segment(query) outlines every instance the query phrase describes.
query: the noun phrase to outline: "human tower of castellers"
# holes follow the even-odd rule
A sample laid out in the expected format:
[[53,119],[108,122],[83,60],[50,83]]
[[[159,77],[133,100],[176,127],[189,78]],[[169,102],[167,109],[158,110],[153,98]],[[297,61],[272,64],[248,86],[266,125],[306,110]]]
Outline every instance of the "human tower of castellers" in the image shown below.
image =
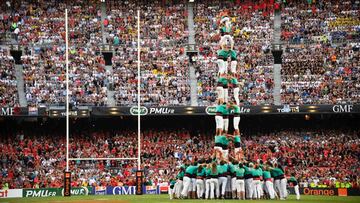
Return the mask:
[[[288,197],[287,190],[287,183],[291,184],[294,188],[296,195],[296,199],[300,199],[298,184],[294,174],[287,180],[284,173],[284,169],[274,160],[266,162],[259,161],[245,160],[241,142],[239,126],[240,119],[239,96],[239,89],[236,77],[237,66],[236,53],[233,49],[234,41],[231,35],[232,25],[232,21],[226,13],[222,13],[220,23],[220,28],[221,38],[220,43],[221,49],[217,52],[218,58],[217,63],[219,68],[218,75],[217,96],[218,94],[215,120],[216,122],[216,129],[214,154],[207,157],[199,158],[194,158],[191,162],[188,160],[180,167],[176,178],[170,180],[170,185],[169,189],[170,199],[176,198],[183,199],[237,199],[241,200],[250,199],[277,199],[284,200]],[[233,134],[228,134],[229,115],[233,116],[233,124],[234,130]],[[228,94],[228,88],[232,88],[235,102],[229,101]],[[233,142],[234,148],[229,155],[229,141]],[[228,73],[228,60],[230,60],[230,70]]]

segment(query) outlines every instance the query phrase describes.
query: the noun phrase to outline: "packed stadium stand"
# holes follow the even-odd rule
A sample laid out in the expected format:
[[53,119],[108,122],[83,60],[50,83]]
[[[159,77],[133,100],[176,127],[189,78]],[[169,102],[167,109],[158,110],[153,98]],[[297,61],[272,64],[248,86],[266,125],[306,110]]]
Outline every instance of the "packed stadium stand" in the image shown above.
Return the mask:
[[[359,1],[353,0],[338,1],[334,0],[232,0],[196,0],[194,4],[185,0],[127,1],[37,0],[8,0],[0,5],[0,188],[59,188],[63,186],[66,163],[66,138],[64,112],[66,101],[65,16],[64,9],[68,8],[69,40],[69,93],[71,108],[69,158],[132,158],[138,155],[137,124],[132,107],[137,104],[138,67],[137,18],[137,9],[140,8],[141,104],[146,111],[141,118],[141,167],[145,173],[145,184],[154,186],[168,181],[177,174],[181,165],[190,160],[209,158],[214,154],[214,118],[208,107],[215,105],[218,97],[216,90],[218,76],[217,52],[220,48],[219,22],[222,13],[228,13],[233,24],[232,34],[234,38],[240,91],[241,120],[240,124],[241,144],[246,160],[253,163],[273,161],[284,167],[286,178],[295,173],[301,187],[311,187],[324,186],[328,188],[343,187],[359,188],[360,178],[360,147],[359,110],[354,110],[360,102],[360,35]],[[137,164],[135,160],[107,161],[70,160],[71,186],[134,186]],[[276,64],[274,51],[275,43],[283,50],[281,63]],[[170,116],[163,110],[175,106],[184,107],[182,112]],[[82,107],[86,113],[82,119],[77,107]],[[234,144],[230,142],[230,156],[234,155]],[[304,105],[315,105],[314,109],[304,109]],[[275,64],[281,66],[281,71],[275,72]],[[324,114],[320,107],[325,106],[329,107]],[[41,115],[36,107],[45,107]],[[147,112],[152,107],[156,108],[153,114]],[[230,134],[234,123],[230,118]],[[195,111],[202,108],[202,114]]]
[[[307,127],[306,121],[297,120],[297,125],[280,128],[281,123],[288,118],[280,119],[278,124],[273,125],[267,121],[275,119],[269,117],[262,128],[250,127],[252,123],[262,121],[255,119],[246,121],[242,139],[245,154],[247,159],[254,162],[276,159],[285,167],[286,175],[290,175],[293,171],[300,180],[299,184],[308,187],[313,184],[325,184],[329,187],[335,187],[335,182],[350,182],[353,187],[357,187],[357,181],[359,165],[359,149],[360,145],[359,132],[356,126],[356,121],[346,120],[324,120],[313,124],[318,127]],[[1,121],[8,126],[1,129],[1,168],[0,179],[2,183],[8,182],[11,188],[54,187],[60,187],[63,182],[63,172],[66,162],[65,153],[66,149],[65,132],[55,130],[65,126],[56,120],[37,122],[22,122],[18,124],[12,123],[8,121]],[[204,122],[211,118],[206,118],[201,121],[193,118],[187,121],[178,119],[163,118],[159,120],[165,125],[154,127],[150,122],[145,121],[145,128],[142,134],[142,166],[145,171],[148,184],[156,184],[174,177],[178,169],[173,166],[179,166],[185,159],[206,158],[210,157],[213,149],[213,135]],[[70,141],[70,157],[87,158],[94,157],[134,157],[137,153],[137,136],[134,124],[131,119],[119,120],[95,120],[91,122],[86,120],[72,122],[73,128]],[[101,185],[129,185],[134,184],[135,161],[108,161],[72,161],[70,167],[73,173],[72,186]],[[110,127],[122,121],[127,123],[116,127]],[[322,128],[330,123],[335,128]],[[176,123],[181,124],[187,129],[176,127]],[[193,122],[197,122],[197,127],[192,126]],[[105,127],[104,123],[108,122],[109,126]]]
[[9,50],[5,49],[0,49],[0,98],[1,106],[17,106],[18,104],[17,79],[16,81],[15,70],[15,63],[13,57],[10,55]]
[[[192,10],[185,1],[154,1],[150,6],[146,2],[109,0],[102,4],[100,1],[47,1],[43,2],[25,1],[8,1],[1,6],[0,27],[4,32],[2,36],[13,36],[11,43],[21,45],[23,70],[27,105],[64,105],[64,51],[65,47],[64,8],[69,8],[70,82],[71,98],[72,104],[86,106],[129,106],[136,103],[137,63],[137,51],[136,9],[139,5],[141,9],[141,34],[142,102],[147,105],[192,105],[190,93],[192,87],[197,94],[196,104],[201,106],[212,105],[217,98],[214,89],[217,76],[216,52],[219,48],[218,22],[220,13],[228,12],[234,23],[235,48],[237,54],[240,88],[240,101],[246,105],[274,104],[273,57],[271,53],[271,45],[274,40],[274,20],[277,4],[274,0],[258,1],[197,1]],[[291,104],[310,104],[355,103],[359,102],[359,84],[358,80],[359,58],[359,19],[358,15],[359,5],[354,1],[310,1],[306,3],[294,0],[281,3],[281,40],[284,44],[283,65],[281,75],[281,102]],[[195,43],[199,54],[192,58],[192,65],[186,55],[186,46],[190,37],[188,17],[189,12],[193,12]],[[101,52],[103,45],[109,45],[112,50],[112,65],[105,65],[105,60]],[[14,86],[14,91],[6,100],[6,105],[18,104],[20,99]],[[194,81],[190,80],[189,65],[194,66],[196,77]],[[197,86],[191,87],[191,82],[195,82]]]

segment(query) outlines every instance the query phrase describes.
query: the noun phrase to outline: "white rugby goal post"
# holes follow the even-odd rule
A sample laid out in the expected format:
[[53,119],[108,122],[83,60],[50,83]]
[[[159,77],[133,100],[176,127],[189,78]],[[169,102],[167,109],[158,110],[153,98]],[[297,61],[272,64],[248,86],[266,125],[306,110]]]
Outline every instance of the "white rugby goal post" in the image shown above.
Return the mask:
[[137,160],[137,165],[136,180],[137,184],[136,194],[142,194],[142,180],[143,172],[141,172],[141,128],[140,105],[140,101],[141,75],[140,70],[141,72],[140,52],[141,48],[140,39],[140,9],[137,10],[137,71],[138,75],[137,86],[137,106],[138,110],[137,119],[138,123],[137,127],[138,150],[137,157],[123,158],[122,157],[116,158],[108,158],[104,157],[100,158],[69,158],[69,133],[70,135],[69,128],[69,64],[68,53],[69,49],[68,34],[68,9],[65,9],[65,50],[66,59],[65,63],[66,69],[66,169],[64,175],[64,196],[71,196],[71,173],[69,170],[69,161],[80,161],[84,160],[84,161],[88,160],[92,161],[115,160]]

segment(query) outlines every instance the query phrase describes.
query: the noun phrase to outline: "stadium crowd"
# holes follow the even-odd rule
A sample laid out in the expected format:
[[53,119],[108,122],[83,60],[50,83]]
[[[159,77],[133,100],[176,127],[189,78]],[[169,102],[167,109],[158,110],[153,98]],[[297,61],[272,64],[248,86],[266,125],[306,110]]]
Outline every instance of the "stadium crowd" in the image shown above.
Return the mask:
[[309,4],[299,3],[299,1],[287,1],[282,10],[282,41],[289,43],[286,47],[283,57],[282,76],[282,87],[281,91],[282,101],[289,104],[321,104],[358,103],[360,99],[359,70],[359,44],[355,43],[359,41],[359,27],[360,23],[358,15],[359,7],[359,2],[355,1],[347,1],[343,2],[333,1],[308,1]]
[[14,58],[10,55],[9,50],[0,48],[0,105],[3,106],[17,106],[18,104],[18,99],[17,82],[15,74],[15,65]]
[[[99,1],[22,1],[9,0],[0,6],[0,30],[11,33],[16,36],[16,41],[24,48],[23,63],[26,101],[31,105],[51,104],[58,105],[64,103],[64,52],[65,48],[64,9],[69,8],[70,73],[72,103],[79,105],[90,105],[103,106],[108,105],[109,91],[114,91],[115,104],[119,106],[136,104],[137,68],[137,52],[136,7],[141,6],[141,64],[142,73],[141,96],[143,104],[152,105],[190,105],[190,86],[189,61],[185,54],[185,46],[188,42],[189,33],[187,23],[187,1],[154,1],[151,5],[136,1],[107,1],[103,4]],[[296,104],[311,104],[355,103],[359,102],[359,47],[358,43],[360,22],[358,17],[359,5],[358,1],[310,1],[306,4],[299,0],[285,1],[281,4],[282,31],[281,38],[286,48],[283,57],[282,84],[281,94],[283,103]],[[211,105],[216,99],[215,86],[217,75],[216,52],[219,48],[218,24],[220,13],[229,12],[233,25],[233,33],[238,64],[240,89],[240,101],[246,105],[273,104],[273,80],[272,71],[273,59],[270,48],[274,32],[274,11],[277,6],[275,0],[253,1],[195,1],[194,10],[195,42],[199,50],[199,55],[193,58],[197,84],[198,105]],[[115,49],[111,67],[106,67],[99,48],[104,44],[110,45]],[[17,89],[9,95],[5,105],[13,105],[18,102]]]
[[[65,46],[64,13],[60,12],[68,5],[69,9],[70,78],[71,82],[70,86],[72,99],[72,103],[79,105],[90,105],[103,106],[107,105],[107,92],[110,84],[113,89],[117,105],[130,105],[136,102],[137,60],[137,40],[136,15],[137,1],[106,1],[106,13],[102,13],[100,1],[85,2],[81,1],[61,2],[56,1],[36,2],[25,1],[22,5],[10,0],[11,7],[3,6],[2,23],[3,27],[18,28],[17,40],[21,46],[27,47],[30,53],[22,57],[28,59],[37,57],[39,50],[48,54],[42,54],[41,64],[31,60],[26,60],[24,67],[27,100],[29,105],[46,103],[55,105],[63,103],[63,97],[58,94],[63,91],[63,86],[55,83],[56,78],[62,77],[61,73],[64,66],[64,51]],[[188,67],[183,47],[187,40],[186,15],[185,4],[180,3],[174,4],[170,3],[165,5],[163,1],[155,1],[151,6],[140,4],[143,12],[142,17],[142,73],[143,102],[147,104],[170,105],[185,105],[189,104],[190,95]],[[105,70],[103,57],[99,55],[99,47],[104,43],[108,44],[115,48],[113,60],[113,72]],[[50,69],[60,71],[51,77],[46,76],[47,70],[42,69]],[[54,59],[58,59],[56,65],[43,63]],[[27,68],[35,63],[41,68],[33,70]],[[103,24],[105,31],[100,30]],[[134,14],[129,16],[127,12]],[[101,21],[103,14],[105,19]],[[37,76],[32,76],[33,72]]]
[[[359,131],[336,130],[301,131],[291,130],[285,130],[271,133],[254,133],[242,136],[242,143],[246,159],[255,163],[259,160],[265,161],[276,160],[285,168],[285,175],[289,176],[293,171],[298,178],[300,186],[309,187],[315,187],[319,186],[334,187],[341,183],[347,183],[354,187],[358,187],[359,154]],[[60,187],[63,183],[63,171],[65,167],[65,136],[60,132],[55,133],[43,130],[1,132],[1,150],[0,154],[1,160],[1,185],[8,184],[10,188]],[[155,185],[162,182],[166,182],[176,174],[179,166],[186,160],[193,160],[197,158],[208,158],[212,156],[213,142],[213,136],[207,132],[201,132],[195,135],[184,129],[177,130],[154,130],[144,131],[142,135],[142,163],[146,176],[146,183]],[[137,153],[137,136],[135,131],[114,131],[84,130],[80,133],[72,134],[70,142],[70,157],[74,158],[121,157],[134,157]],[[85,186],[130,185],[134,184],[135,161],[71,161],[70,166],[73,175],[72,186]]]
[[358,15],[359,7],[359,2],[355,0],[349,0],[341,2],[335,0],[323,1],[307,1],[307,3],[300,0],[294,0],[286,2],[281,12],[282,22],[282,34],[281,36],[283,41],[291,43],[316,43],[320,42],[325,43],[330,42],[334,42],[357,41],[359,38],[359,27],[360,23]]
[[282,85],[281,94],[283,102],[289,104],[332,104],[359,103],[360,99],[359,66],[359,47],[351,44],[344,44],[333,46],[322,44],[315,44],[317,45],[299,46],[295,45],[287,47],[284,54],[284,59],[282,69]]
[[[144,104],[151,105],[189,105],[190,93],[188,66],[188,60],[185,54],[183,46],[187,41],[186,11],[185,4],[169,4],[164,7],[160,1],[155,1],[152,5],[142,6],[141,23],[142,30],[141,31],[142,38],[141,45],[141,99]],[[113,35],[116,42],[115,37],[122,39],[124,46],[120,44],[113,59],[113,79],[115,90],[115,98],[118,105],[128,105],[135,104],[137,100],[137,62],[136,15],[128,16],[125,11],[129,7],[135,7],[135,2],[128,2],[128,6],[125,2],[118,2],[113,5],[112,15],[116,18],[109,21],[120,22],[113,25],[113,32],[109,36]],[[135,11],[131,10],[133,14]],[[114,43],[116,45],[120,43]]]
[[65,50],[60,47],[55,46],[50,48],[43,47],[43,48],[36,47],[36,48],[26,50],[25,55],[21,56],[21,61],[22,65],[25,88],[26,99],[29,106],[52,105],[59,105],[64,103],[66,94],[65,79],[66,81],[64,62],[65,60],[63,55]]

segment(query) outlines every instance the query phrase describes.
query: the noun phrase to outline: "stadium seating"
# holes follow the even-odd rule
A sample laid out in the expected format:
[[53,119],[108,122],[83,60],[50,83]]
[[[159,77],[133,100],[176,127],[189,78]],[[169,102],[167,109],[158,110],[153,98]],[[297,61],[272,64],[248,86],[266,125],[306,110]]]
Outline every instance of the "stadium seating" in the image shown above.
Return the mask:
[[17,106],[18,104],[18,100],[17,81],[15,75],[15,63],[13,57],[10,55],[9,50],[5,49],[0,49],[0,98],[0,102],[1,106]]
[[29,106],[54,105],[59,105],[64,104],[65,100],[66,92],[65,80],[66,80],[64,62],[65,61],[64,54],[64,50],[60,47],[52,46],[54,47],[45,48],[35,47],[30,51],[26,51],[27,53],[21,57],[24,78],[26,98]]
[[[28,1],[19,2],[12,0],[0,5],[0,33],[14,36],[14,40],[24,49],[22,60],[27,105],[63,105],[65,100],[64,65],[65,34],[64,25],[64,8],[69,7],[70,85],[71,102],[76,105],[85,105],[105,106],[109,104],[108,98],[114,99],[117,106],[131,106],[137,102],[137,52],[136,7],[141,6],[141,57],[142,81],[141,102],[146,105],[190,105],[190,87],[189,60],[185,53],[185,46],[188,42],[189,35],[186,2],[153,1],[151,5],[133,0],[127,1],[117,1],[109,0],[104,3],[94,0],[85,2],[78,0],[65,3],[60,1],[47,1],[43,3]],[[300,1],[285,1],[281,6],[281,39],[286,50],[283,55],[281,101],[288,104],[319,104],[358,103],[360,99],[359,72],[359,47],[356,43],[359,38],[358,4],[351,1],[341,2],[333,0],[325,2],[317,1],[305,4]],[[238,63],[241,102],[246,105],[256,105],[273,104],[273,59],[270,48],[274,35],[274,1],[199,1],[194,6],[195,43],[199,49],[199,55],[193,58],[197,84],[197,103],[201,106],[212,105],[217,98],[214,89],[216,82],[217,66],[215,62],[216,52],[219,48],[218,22],[220,13],[226,11],[233,17],[235,45]],[[112,62],[112,72],[106,67],[100,49],[104,43],[114,48]],[[19,103],[14,77],[11,90],[6,97],[6,105],[14,105]],[[101,13],[105,7],[106,15]],[[113,97],[108,91],[114,91]]]
[[282,71],[282,87],[281,92],[282,98],[282,102],[290,104],[332,104],[359,103],[360,99],[360,92],[359,77],[360,75],[358,62],[359,58],[356,49],[353,45],[349,44],[334,46],[330,46],[317,44],[304,47],[295,45],[287,47],[284,56]]
[[291,43],[316,43],[320,42],[324,43],[329,42],[340,42],[353,41],[359,38],[359,24],[360,24],[358,16],[359,5],[353,1],[350,0],[341,2],[334,0],[328,1],[311,1],[307,4],[300,1],[287,1],[282,10],[282,40]]
[[[242,141],[247,159],[252,161],[277,159],[285,167],[286,175],[295,172],[300,179],[300,184],[307,186],[314,182],[334,187],[335,181],[345,182],[350,181],[355,186],[357,171],[359,167],[358,154],[359,144],[358,131],[334,130],[299,131],[293,130],[284,130],[279,132],[267,133],[259,133],[243,136]],[[51,133],[44,129],[20,131],[9,133],[2,132],[0,145],[3,150],[0,153],[2,170],[0,176],[2,181],[10,182],[10,188],[53,187],[58,187],[62,185],[62,178],[65,165],[65,136],[60,133]],[[185,130],[157,130],[143,131],[142,154],[142,162],[148,181],[154,184],[167,180],[176,174],[177,168],[184,159],[210,157],[213,148],[212,133],[203,132],[195,136]],[[135,157],[137,153],[137,135],[135,131],[110,131],[84,130],[79,133],[73,134],[70,141],[70,157],[76,158],[121,157]],[[72,161],[70,167],[74,173],[72,185],[126,185],[133,184],[133,173],[136,169],[136,161]]]
[[282,11],[282,40],[288,43],[283,56],[282,79],[282,91],[281,89],[282,102],[290,104],[332,104],[355,103],[359,102],[360,89],[358,84],[359,72],[358,56],[359,46],[354,43],[359,37],[358,5],[351,1],[340,2],[336,1],[316,2],[309,4],[301,4],[296,1],[286,2]]

